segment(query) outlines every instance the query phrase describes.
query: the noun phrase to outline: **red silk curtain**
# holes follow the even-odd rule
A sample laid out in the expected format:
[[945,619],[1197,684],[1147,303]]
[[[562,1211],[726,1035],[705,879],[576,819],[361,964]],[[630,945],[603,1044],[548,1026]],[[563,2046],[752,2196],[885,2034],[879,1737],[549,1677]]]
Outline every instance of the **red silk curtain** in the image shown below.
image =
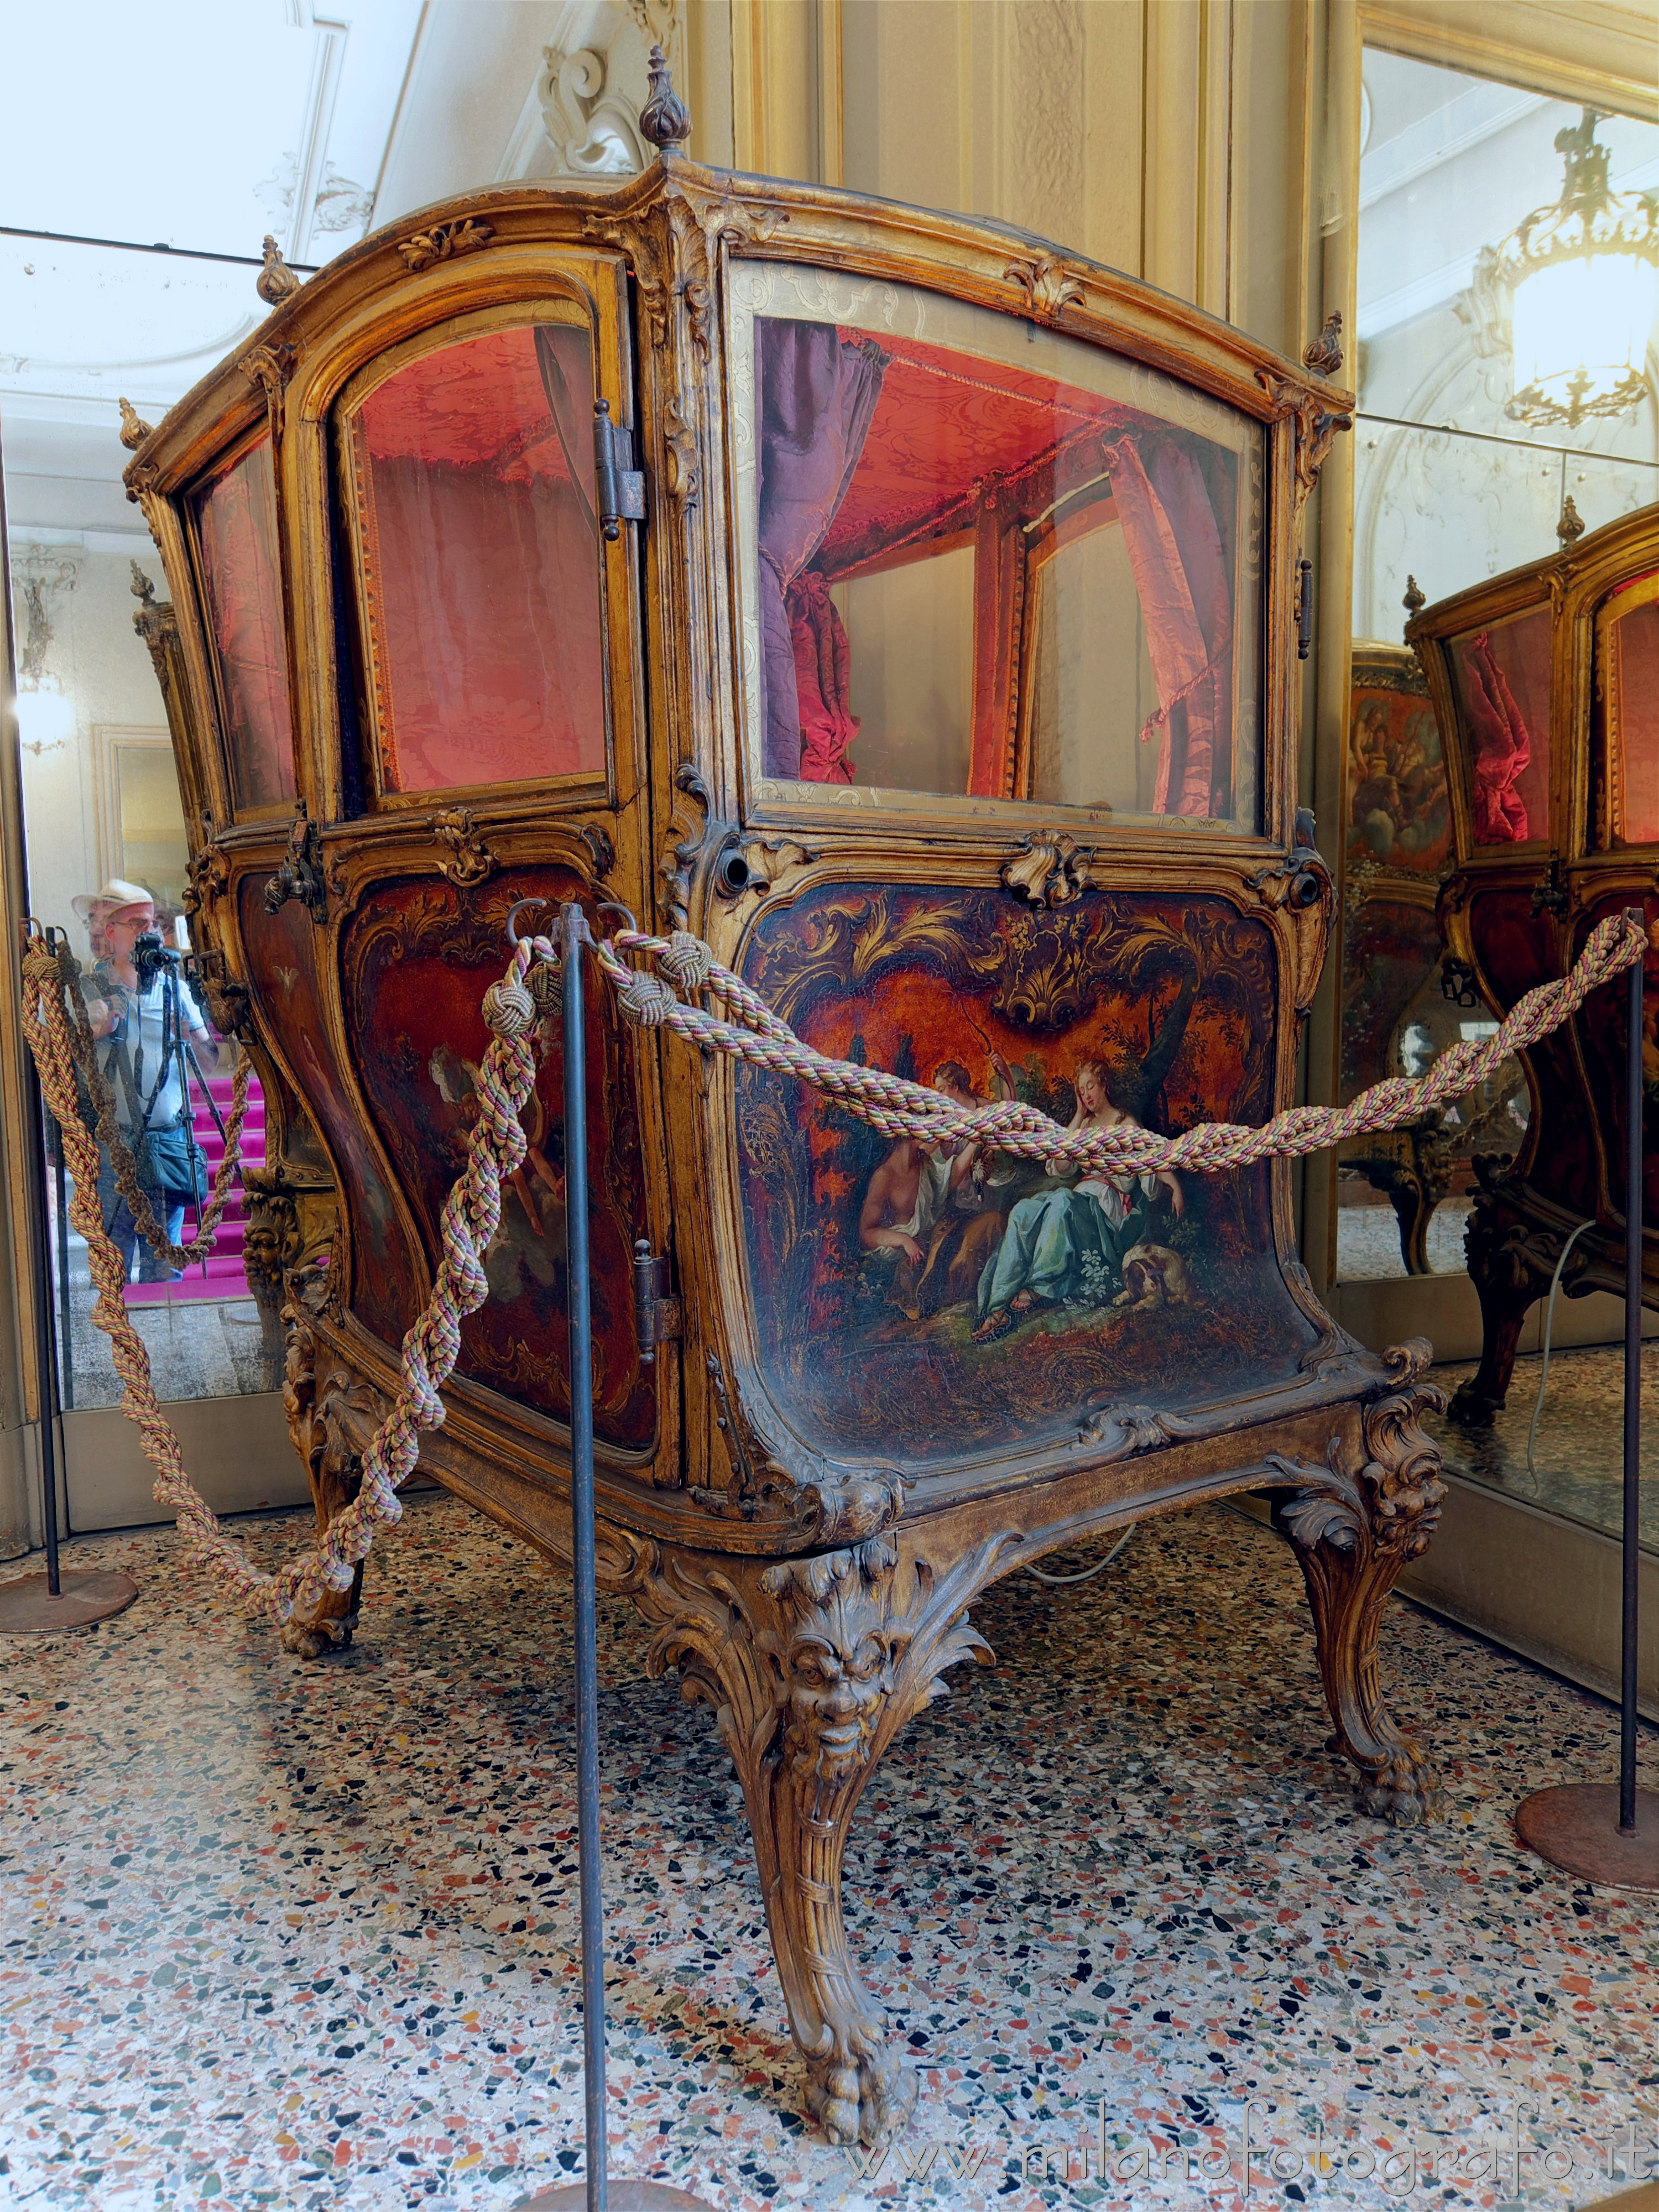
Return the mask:
[[854,772],[847,753],[858,728],[848,702],[847,636],[823,576],[806,568],[832,524],[860,458],[878,402],[887,357],[872,340],[843,339],[833,325],[765,318],[756,324],[760,407],[758,594],[761,633],[765,774],[784,779],[850,783]]
[[385,785],[400,792],[484,786],[602,769],[606,754],[598,537],[594,509],[592,346],[586,330],[558,323],[495,331],[420,356],[371,392],[350,422],[351,454],[362,544],[360,578]]
[[266,434],[198,497],[197,509],[207,600],[225,706],[226,737],[236,805],[249,807],[291,803],[296,792],[283,630],[271,445]]
[[1219,525],[1202,470],[1187,447],[1168,438],[1146,441],[1146,459],[1133,436],[1126,436],[1105,448],[1161,704],[1140,734],[1146,740],[1161,724],[1164,733],[1153,799],[1156,812],[1207,817],[1224,811],[1232,775],[1232,599]]

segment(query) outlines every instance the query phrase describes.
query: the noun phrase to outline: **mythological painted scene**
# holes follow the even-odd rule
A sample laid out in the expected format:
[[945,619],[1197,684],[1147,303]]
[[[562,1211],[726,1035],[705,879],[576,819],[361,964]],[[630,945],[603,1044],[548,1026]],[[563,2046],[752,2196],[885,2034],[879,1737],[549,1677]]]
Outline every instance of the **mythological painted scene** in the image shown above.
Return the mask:
[[[1125,1407],[1168,1409],[1291,1377],[1315,1332],[1289,1297],[1274,1255],[1265,1170],[1211,1177],[1080,1176],[981,1149],[892,1141],[766,1072],[744,1070],[739,1080],[739,1155],[765,1377],[785,1409],[823,1450],[884,1451],[925,1462],[1107,1428]],[[1275,981],[1270,933],[1219,898],[1086,895],[1056,912],[1022,909],[1005,894],[860,886],[820,889],[757,933],[746,975],[818,1049],[920,1079],[967,1104],[1002,1096],[1034,1102],[1064,1126],[1108,1128],[1129,1120],[1171,1134],[1202,1119],[1263,1119],[1270,1105]]]
[[[518,898],[539,895],[554,901],[578,895],[576,878],[560,869],[517,870],[507,884],[482,891],[431,884],[392,885],[370,895],[348,927],[343,951],[344,992],[359,1042],[358,1073],[378,1131],[417,1211],[434,1258],[438,1218],[477,1115],[477,1073],[489,1040],[480,1007],[486,984],[500,973],[507,913]],[[499,1225],[484,1258],[491,1297],[465,1324],[459,1371],[561,1419],[568,1414],[562,1051],[556,1012],[533,1031],[539,1079],[524,1115],[526,1158],[504,1187]],[[587,1030],[589,1097],[605,1104],[590,1121],[596,1425],[601,1437],[625,1449],[648,1447],[655,1429],[654,1391],[639,1358],[631,1306],[631,1252],[646,1216],[632,1046],[598,1009]]]

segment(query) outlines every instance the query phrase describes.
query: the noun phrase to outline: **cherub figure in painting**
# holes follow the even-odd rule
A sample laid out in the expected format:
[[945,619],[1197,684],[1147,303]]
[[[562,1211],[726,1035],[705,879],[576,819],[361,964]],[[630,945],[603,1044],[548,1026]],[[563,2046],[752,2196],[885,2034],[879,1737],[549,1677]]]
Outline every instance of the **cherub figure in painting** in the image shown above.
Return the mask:
[[[1135,1176],[1088,1174],[1073,1182],[1058,1180],[1067,1172],[1060,1161],[1053,1161],[1050,1184],[1015,1205],[997,1249],[984,1267],[978,1289],[978,1323],[971,1334],[974,1343],[989,1344],[1006,1334],[1030,1314],[1075,1296],[1090,1272],[1089,1261],[1103,1265],[1113,1285],[1122,1286],[1125,1256],[1134,1249],[1160,1249],[1149,1242],[1150,1200],[1161,1185],[1178,1219],[1185,1212],[1185,1197],[1179,1178],[1170,1171]],[[1140,1124],[1110,1097],[1109,1072],[1098,1059],[1085,1059],[1077,1066],[1073,1082],[1077,1103],[1067,1130],[1137,1127]]]
[[[971,1301],[987,1261],[1001,1240],[1004,1223],[999,1196],[1013,1180],[1013,1166],[977,1143],[930,1146],[908,1137],[897,1140],[871,1176],[860,1215],[859,1241],[868,1250],[896,1249],[900,1255],[888,1299],[911,1320],[925,1320],[951,1305]],[[933,1086],[966,1109],[985,1103],[960,1062],[949,1060],[934,1071]],[[1014,1096],[1012,1076],[1000,1055],[993,1055],[993,1078],[999,1097]]]

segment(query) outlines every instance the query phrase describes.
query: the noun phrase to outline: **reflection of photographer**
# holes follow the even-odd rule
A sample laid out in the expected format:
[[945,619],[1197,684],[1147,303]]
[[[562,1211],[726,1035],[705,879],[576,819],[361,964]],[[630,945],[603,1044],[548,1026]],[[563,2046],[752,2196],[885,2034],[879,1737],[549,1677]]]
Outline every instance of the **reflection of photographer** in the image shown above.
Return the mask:
[[[101,950],[91,978],[87,1006],[94,1037],[107,1042],[100,1060],[113,1095],[117,1121],[170,1242],[179,1242],[186,1205],[201,1206],[209,1187],[207,1165],[195,1139],[187,1096],[186,1053],[201,1076],[216,1066],[217,1054],[195,999],[179,977],[180,954],[165,945],[156,928],[156,902],[141,886],[117,879],[86,904],[88,924]],[[100,1176],[100,1202],[111,1236],[130,1267],[140,1237],[128,1202],[117,1188],[112,1164],[106,1157]],[[140,1281],[177,1279],[145,1246],[140,1264]]]

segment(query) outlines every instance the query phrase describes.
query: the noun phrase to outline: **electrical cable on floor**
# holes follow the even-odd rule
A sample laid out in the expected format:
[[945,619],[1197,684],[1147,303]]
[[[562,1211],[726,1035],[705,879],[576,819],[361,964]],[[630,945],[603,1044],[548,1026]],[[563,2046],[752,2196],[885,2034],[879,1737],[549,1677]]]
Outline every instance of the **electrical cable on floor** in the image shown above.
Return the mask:
[[1587,1218],[1576,1226],[1563,1247],[1553,1272],[1547,1308],[1542,1341],[1542,1364],[1540,1378],[1528,1434],[1527,1450],[1527,1468],[1535,1495],[1540,1484],[1534,1461],[1535,1443],[1545,1399],[1551,1356],[1553,1324],[1556,1297],[1565,1262],[1578,1237],[1594,1223]]
[[1091,1567],[1079,1573],[1060,1575],[1047,1573],[1034,1565],[1029,1565],[1024,1571],[1042,1583],[1053,1586],[1075,1584],[1091,1580],[1108,1568],[1128,1544],[1134,1532],[1133,1528],[1127,1530],[1104,1558]]

